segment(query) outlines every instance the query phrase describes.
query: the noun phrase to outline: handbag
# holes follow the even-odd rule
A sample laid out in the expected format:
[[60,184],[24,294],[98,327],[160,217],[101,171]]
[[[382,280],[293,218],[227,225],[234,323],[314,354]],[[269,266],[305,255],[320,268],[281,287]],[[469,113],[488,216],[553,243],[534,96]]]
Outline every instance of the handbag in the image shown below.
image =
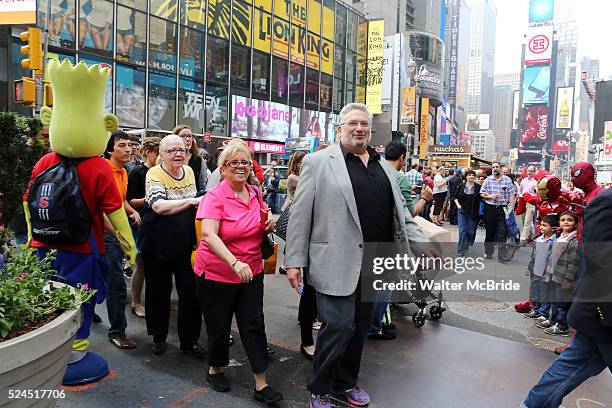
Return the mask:
[[[262,239],[261,249],[262,255],[262,259],[266,260],[272,256],[275,252],[275,248],[276,244],[270,234],[265,233]],[[251,187],[255,191],[261,208],[263,203],[261,198],[259,189]]]
[[274,229],[274,234],[280,238],[284,241],[286,241],[287,229],[289,220],[290,210],[292,202],[290,202],[287,206],[281,213],[277,221],[275,231]]

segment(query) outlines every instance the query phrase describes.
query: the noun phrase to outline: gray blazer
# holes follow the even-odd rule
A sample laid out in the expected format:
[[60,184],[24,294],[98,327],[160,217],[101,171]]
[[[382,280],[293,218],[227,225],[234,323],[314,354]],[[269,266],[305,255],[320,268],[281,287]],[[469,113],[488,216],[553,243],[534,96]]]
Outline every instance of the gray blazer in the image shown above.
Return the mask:
[[[352,186],[344,158],[340,146],[336,144],[318,152],[305,156],[300,173],[300,181],[290,211],[294,216],[290,217],[287,232],[285,263],[287,267],[308,267],[308,282],[320,293],[336,296],[348,296],[354,292],[360,279],[364,243]],[[383,158],[380,163],[386,174],[392,187],[395,205],[394,209],[393,236],[400,253],[415,253],[420,255],[428,241],[419,226],[414,222],[401,195],[394,171]]]

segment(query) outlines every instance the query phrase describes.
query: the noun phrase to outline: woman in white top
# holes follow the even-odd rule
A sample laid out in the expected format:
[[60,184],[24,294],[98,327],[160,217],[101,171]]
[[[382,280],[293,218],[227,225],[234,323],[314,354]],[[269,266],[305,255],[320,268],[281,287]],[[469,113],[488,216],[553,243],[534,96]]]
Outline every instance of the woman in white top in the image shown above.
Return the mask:
[[[125,61],[129,61],[131,48],[133,47],[135,37],[133,23],[134,15],[134,11],[131,9],[120,7],[117,14],[117,59]],[[133,2],[125,2],[127,5],[134,6]]]
[[113,4],[104,0],[91,0],[91,11],[87,16],[87,20],[90,25],[90,34],[96,48],[102,51],[108,51],[108,47],[112,30],[111,24],[113,17]]
[[442,210],[447,193],[447,188],[446,181],[444,177],[444,167],[438,168],[434,177],[434,186],[433,190],[434,202],[434,210],[433,214],[436,218],[434,224],[438,225],[442,225]]

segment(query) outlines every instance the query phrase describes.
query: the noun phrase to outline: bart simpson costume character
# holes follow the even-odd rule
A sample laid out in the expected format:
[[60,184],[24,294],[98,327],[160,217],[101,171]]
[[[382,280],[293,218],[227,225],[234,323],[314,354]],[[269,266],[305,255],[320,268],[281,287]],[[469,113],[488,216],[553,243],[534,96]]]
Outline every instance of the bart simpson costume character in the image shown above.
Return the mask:
[[24,196],[24,207],[28,224],[28,241],[32,247],[37,248],[39,257],[43,257],[51,249],[57,249],[57,254],[53,266],[67,285],[97,290],[95,299],[83,306],[83,319],[73,344],[73,351],[63,381],[64,385],[77,385],[97,380],[108,374],[108,364],[104,358],[88,351],[90,330],[95,302],[100,303],[104,300],[106,292],[102,269],[107,267],[101,255],[105,253],[103,237],[104,228],[103,213],[107,216],[116,231],[122,249],[130,264],[134,264],[136,251],[128,220],[110,167],[104,159],[98,156],[104,152],[111,131],[116,130],[118,122],[114,115],[104,113],[104,97],[109,75],[109,68],[102,69],[97,65],[88,66],[82,62],[74,66],[66,59],[62,63],[52,59],[47,66],[54,97],[54,108],[44,106],[41,110],[41,121],[49,127],[50,144],[53,151],[42,157],[33,169],[30,184],[45,170],[65,160],[78,159],[75,163],[80,185],[81,195],[91,218],[91,229],[88,240],[81,243],[45,243],[32,239],[31,209],[36,210],[35,204],[28,205],[29,187]]

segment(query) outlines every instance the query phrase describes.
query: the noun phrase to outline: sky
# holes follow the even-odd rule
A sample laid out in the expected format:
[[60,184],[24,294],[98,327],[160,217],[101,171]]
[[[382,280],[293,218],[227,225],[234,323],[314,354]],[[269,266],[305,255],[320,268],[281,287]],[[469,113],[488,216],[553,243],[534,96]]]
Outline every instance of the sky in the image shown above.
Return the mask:
[[[612,74],[612,44],[609,43],[607,31],[611,22],[612,10],[612,0],[555,0],[555,19],[561,21],[576,19],[579,31],[578,56],[579,61],[584,56],[600,59],[600,77],[605,79]],[[528,6],[529,0],[493,0],[497,10],[495,73],[510,73],[519,72],[521,67],[521,45],[524,40],[523,36],[526,31],[528,23]]]

